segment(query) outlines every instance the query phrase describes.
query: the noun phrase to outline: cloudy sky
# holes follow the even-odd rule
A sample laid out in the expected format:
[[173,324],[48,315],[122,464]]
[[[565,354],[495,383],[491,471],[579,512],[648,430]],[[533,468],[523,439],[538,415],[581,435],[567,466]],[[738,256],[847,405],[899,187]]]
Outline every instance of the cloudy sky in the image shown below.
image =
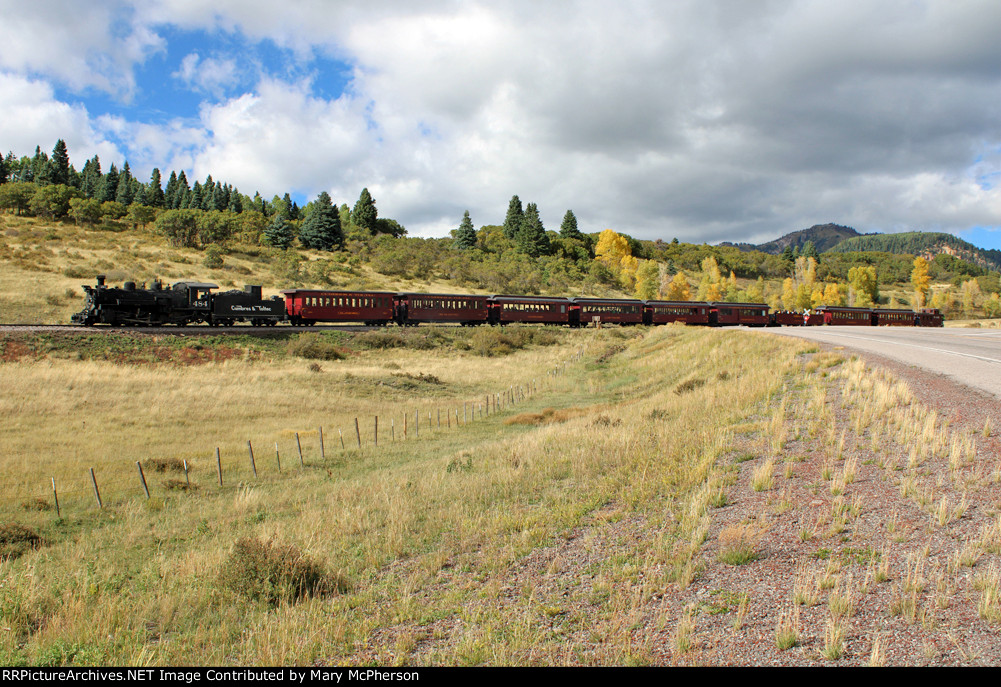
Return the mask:
[[414,236],[445,236],[468,208],[476,225],[501,223],[512,194],[539,205],[546,228],[557,229],[566,209],[573,209],[584,232],[611,228],[642,238],[707,242],[768,240],[818,223],[837,222],[864,231],[941,230],[955,233],[982,246],[1001,249],[1001,3],[996,0],[655,0],[534,1],[260,0],[0,0],[0,150],[29,155],[65,139],[75,166],[98,153],[104,167],[126,160],[143,181],[153,168],[184,170],[193,181],[209,175],[268,198],[289,192],[303,203],[323,190],[351,206],[367,185],[382,215],[400,220]]

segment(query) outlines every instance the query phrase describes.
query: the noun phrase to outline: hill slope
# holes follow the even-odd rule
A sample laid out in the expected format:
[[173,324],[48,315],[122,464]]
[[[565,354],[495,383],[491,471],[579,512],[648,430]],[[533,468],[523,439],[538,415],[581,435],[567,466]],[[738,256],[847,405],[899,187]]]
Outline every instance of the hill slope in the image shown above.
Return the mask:
[[756,250],[775,255],[780,254],[788,247],[801,248],[808,242],[812,241],[818,252],[825,252],[846,239],[862,236],[853,228],[832,223],[820,225],[815,225],[807,229],[792,232],[772,241],[761,244],[738,243],[734,244],[725,242],[720,245],[736,246],[743,251],[751,251]]
[[948,254],[961,258],[986,269],[997,270],[1001,269],[1001,251],[981,248],[950,234],[930,232],[903,232],[905,233],[860,235],[846,239],[829,249],[831,252],[844,253],[860,251],[878,251],[899,254],[923,255],[932,257],[939,254]]

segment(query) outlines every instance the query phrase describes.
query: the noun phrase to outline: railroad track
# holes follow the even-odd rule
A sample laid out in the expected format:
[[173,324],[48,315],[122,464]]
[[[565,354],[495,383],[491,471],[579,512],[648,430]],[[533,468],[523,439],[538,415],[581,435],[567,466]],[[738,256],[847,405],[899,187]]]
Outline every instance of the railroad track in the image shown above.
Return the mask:
[[261,335],[266,334],[332,331],[361,332],[382,329],[383,327],[360,325],[344,325],[334,324],[299,327],[242,326],[220,327],[211,327],[206,325],[142,327],[124,327],[90,326],[66,324],[0,324],[0,335],[11,333],[79,333],[106,335],[138,335],[177,336],[181,337],[229,334]]

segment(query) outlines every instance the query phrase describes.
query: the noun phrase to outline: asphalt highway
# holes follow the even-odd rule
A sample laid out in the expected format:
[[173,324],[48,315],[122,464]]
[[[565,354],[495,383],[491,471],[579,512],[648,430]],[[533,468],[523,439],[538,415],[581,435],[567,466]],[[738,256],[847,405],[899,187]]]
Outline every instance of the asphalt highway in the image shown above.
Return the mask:
[[782,327],[763,330],[770,334],[798,337],[884,356],[943,375],[968,386],[981,389],[1001,399],[1001,329],[878,327],[825,326],[821,327]]

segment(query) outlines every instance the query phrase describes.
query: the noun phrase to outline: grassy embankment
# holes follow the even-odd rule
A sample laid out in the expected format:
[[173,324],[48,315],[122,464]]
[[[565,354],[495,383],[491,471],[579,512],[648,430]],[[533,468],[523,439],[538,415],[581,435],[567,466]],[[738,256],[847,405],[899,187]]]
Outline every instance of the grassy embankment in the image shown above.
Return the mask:
[[[728,479],[720,460],[729,452],[734,426],[754,418],[795,367],[797,343],[743,334],[668,327],[655,330],[558,331],[559,344],[488,358],[457,350],[368,350],[312,370],[305,360],[265,352],[197,366],[26,357],[0,365],[6,423],[1,449],[5,479],[26,490],[22,503],[4,502],[7,520],[34,528],[45,544],[3,563],[1,661],[5,663],[254,663],[336,661],[479,663],[627,662],[645,657],[628,628],[631,607],[697,573],[697,553],[708,526],[708,494],[720,493]],[[564,594],[509,593],[514,569],[575,532],[599,537],[624,519],[644,520],[645,539],[613,559],[588,561],[588,584],[569,581]],[[426,430],[402,442],[402,415],[460,405],[537,378],[540,392],[512,407],[457,429]],[[188,458],[197,491],[165,490],[162,476],[147,470],[154,498],[141,496],[134,460]],[[383,429],[379,447],[352,448],[354,417],[361,417],[366,435],[377,413],[384,428],[395,414],[396,443]],[[44,498],[51,476],[64,488],[62,519],[28,497]],[[86,472],[92,466],[107,486],[105,510],[96,510]],[[267,543],[300,551],[267,573]],[[221,446],[228,477],[224,489],[215,485],[214,446]],[[583,347],[586,356],[554,380],[545,374]],[[297,429],[307,445],[307,469],[299,468],[292,435]],[[327,427],[327,461],[319,460],[315,427]],[[258,480],[250,472],[246,439],[258,446]],[[286,471],[278,476],[272,450],[279,441]],[[282,582],[281,574],[296,570],[313,583]],[[334,428],[343,428],[348,450],[341,452]]]
[[251,284],[263,284],[266,296],[275,295],[282,289],[302,284],[326,288],[432,292],[471,291],[435,277],[421,282],[382,275],[357,260],[351,265],[346,254],[298,251],[305,260],[299,268],[300,279],[291,279],[283,274],[278,251],[266,247],[234,246],[226,253],[222,268],[205,267],[205,252],[196,249],[170,247],[162,237],[147,230],[135,230],[115,225],[100,227],[76,226],[70,223],[54,223],[40,219],[0,215],[0,322],[63,324],[84,305],[81,284],[94,284],[96,274],[105,273],[110,284],[118,285],[128,280],[151,283],[157,277],[167,284],[182,280],[215,282],[224,290]]

